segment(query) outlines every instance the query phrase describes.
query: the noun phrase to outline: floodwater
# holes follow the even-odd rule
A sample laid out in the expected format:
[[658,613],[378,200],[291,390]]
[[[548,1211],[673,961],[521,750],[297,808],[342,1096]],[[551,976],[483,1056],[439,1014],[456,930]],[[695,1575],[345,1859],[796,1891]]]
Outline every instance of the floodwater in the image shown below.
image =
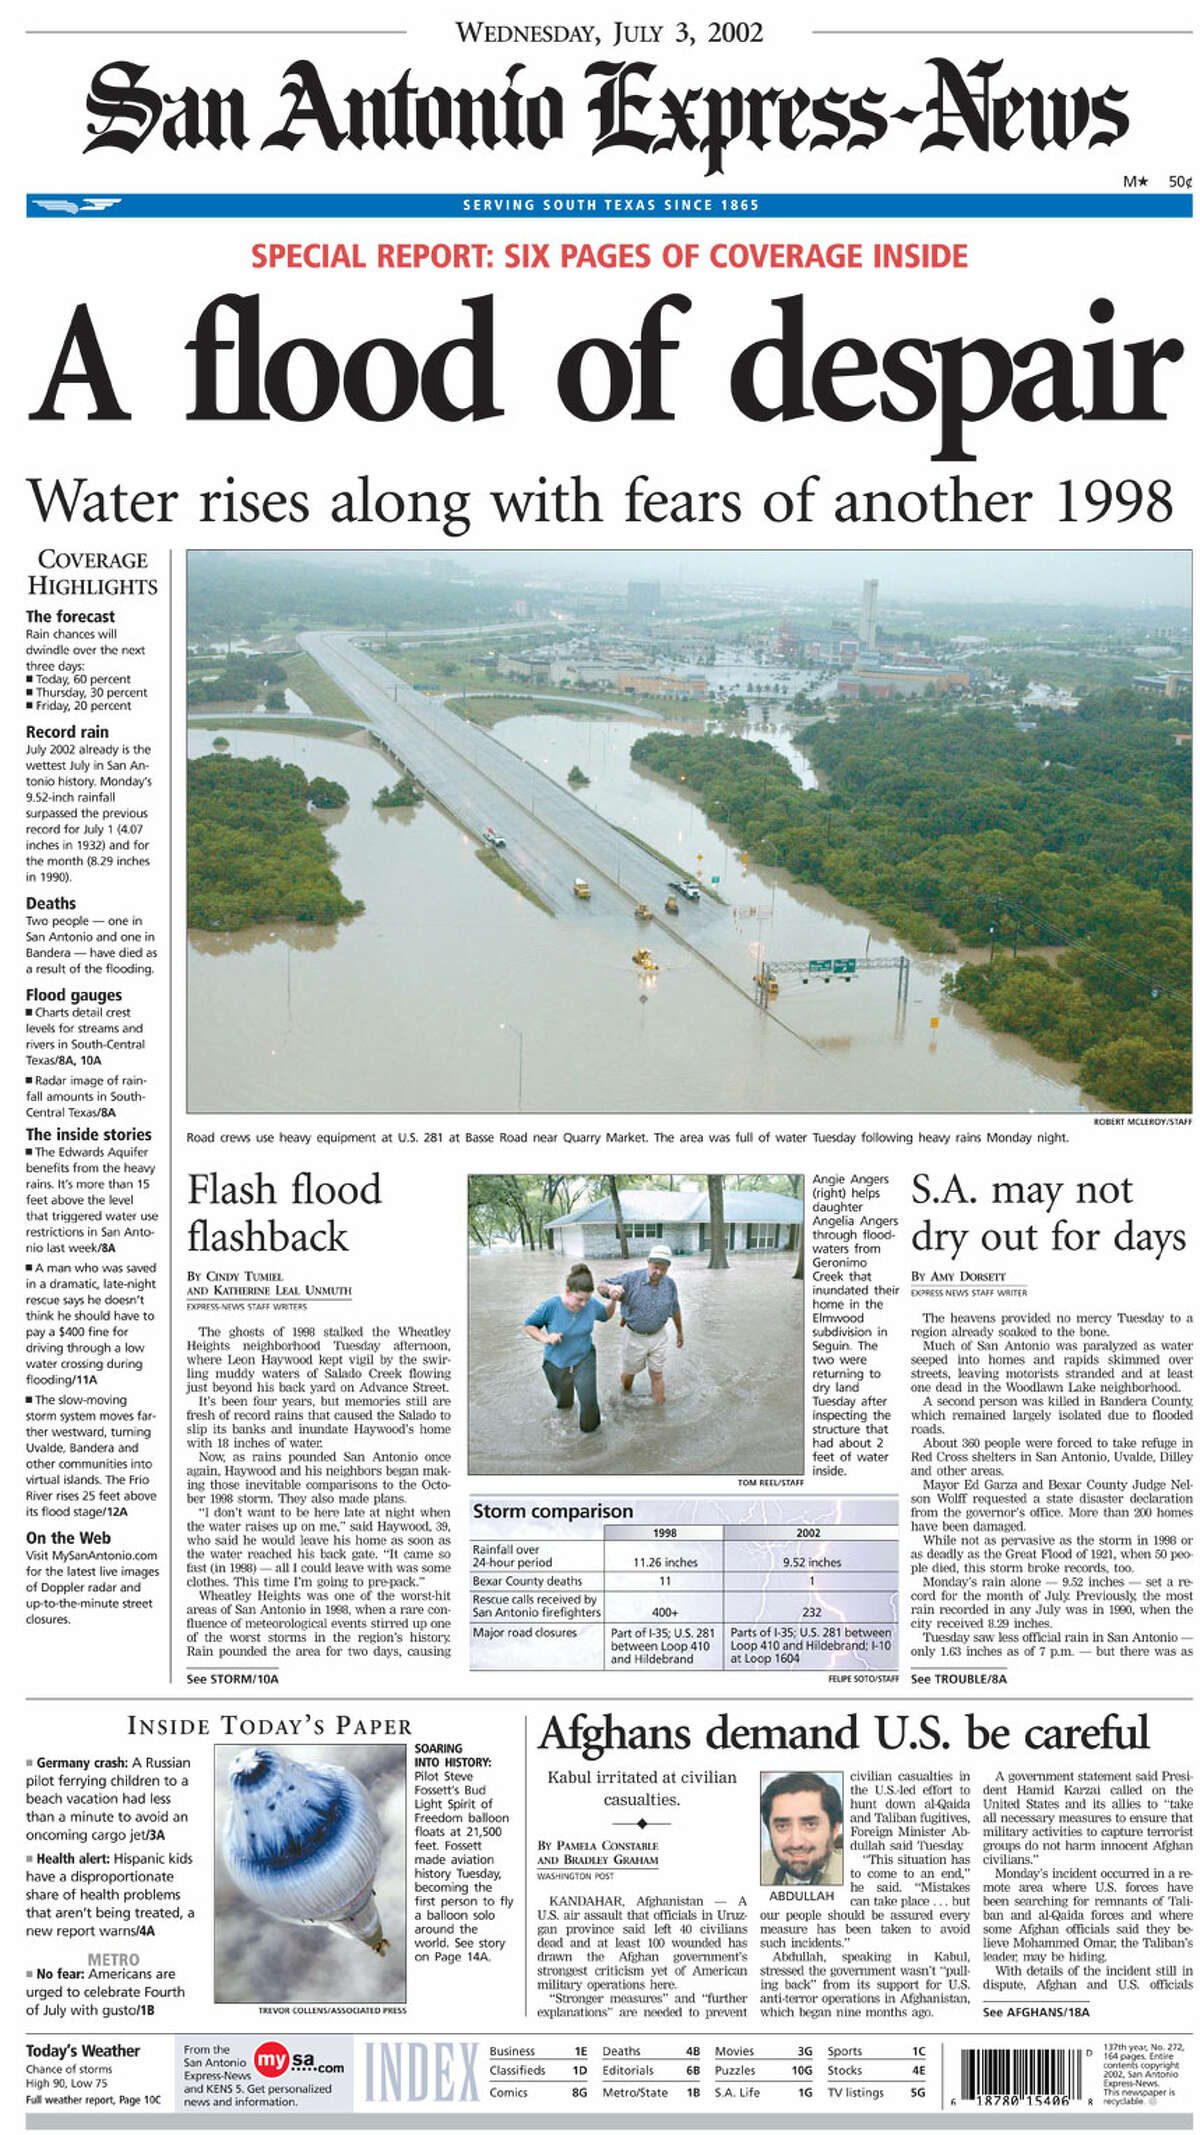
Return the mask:
[[[254,701],[215,701],[209,705],[197,704],[189,708],[197,720],[239,719],[239,717],[268,715],[264,697],[260,696]],[[289,687],[280,686],[286,702],[286,714],[307,718],[312,716],[307,702]],[[277,711],[274,715],[283,719],[285,714]]]
[[[469,1462],[472,1475],[586,1478],[603,1475],[796,1476],[803,1472],[802,1343],[804,1284],[793,1279],[794,1255],[732,1254],[727,1271],[709,1271],[704,1257],[677,1257],[670,1269],[678,1287],[685,1340],[681,1351],[669,1322],[665,1404],[654,1407],[645,1370],[637,1375],[629,1396],[619,1386],[620,1315],[594,1331],[602,1423],[594,1434],[580,1432],[577,1411],[558,1411],[541,1368],[543,1352],[524,1331],[523,1320],[534,1307],[560,1290],[570,1262],[560,1254],[499,1249],[471,1256],[469,1267]],[[589,1261],[595,1279],[620,1280],[621,1269],[641,1262]]]
[[[728,904],[698,942],[717,969],[659,930],[603,921],[598,912],[552,919],[481,864],[474,840],[429,801],[414,811],[375,811],[372,796],[394,774],[366,743],[244,728],[228,733],[233,755],[275,755],[346,785],[350,805],[325,818],[345,894],[365,900],[364,914],[335,928],[288,926],[188,935],[188,1106],[210,1112],[772,1112],[1079,1112],[1089,1109],[1066,1067],[1041,1060],[1023,1041],[988,1032],[972,1011],[940,995],[944,958],[913,956],[907,1005],[899,1001],[894,970],[784,990],[769,1015],[724,979],[746,988],[763,953],[774,959],[898,954],[900,944],[819,890],[800,889],[769,868],[745,868],[687,791],[629,764],[638,721],[545,714],[502,721],[497,737],[560,778],[577,761],[592,780],[579,797],[668,856],[671,869],[699,872]],[[750,719],[747,734],[770,734],[809,783],[814,774],[782,730]],[[649,981],[632,967],[632,949],[647,940],[661,968]],[[188,753],[206,753],[213,735],[191,727]]]
[[[897,971],[862,973],[851,982],[812,980],[807,986],[786,980],[772,1013],[782,1025],[823,1052],[842,1086],[841,1098],[827,1091],[792,1102],[791,1109],[838,1110],[1084,1111],[1098,1109],[1081,1096],[1069,1068],[1040,1058],[1021,1041],[988,1031],[974,1012],[942,996],[941,980],[961,959],[919,954],[869,917],[841,903],[816,886],[799,885],[783,870],[755,863],[743,867],[739,848],[708,817],[692,792],[631,763],[629,751],[644,726],[633,720],[522,714],[502,720],[495,732],[508,746],[558,780],[577,764],[590,779],[576,797],[670,858],[673,868],[698,876],[724,900],[725,911],[704,933],[703,952],[745,988],[761,961],[910,956],[908,1002],[899,1002]],[[779,707],[721,730],[772,743],[810,790],[820,783],[809,759],[791,738],[796,717]],[[807,1084],[813,1067],[811,1054],[797,1072]]]

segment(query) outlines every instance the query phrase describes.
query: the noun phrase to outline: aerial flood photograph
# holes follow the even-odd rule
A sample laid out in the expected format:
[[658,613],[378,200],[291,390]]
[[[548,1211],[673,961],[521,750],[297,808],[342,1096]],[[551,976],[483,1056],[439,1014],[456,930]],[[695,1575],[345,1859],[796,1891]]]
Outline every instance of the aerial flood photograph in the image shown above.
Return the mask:
[[519,551],[210,551],[189,555],[187,723],[188,1105],[193,1112],[1179,1113],[1190,1109],[1191,584],[1186,551]]
[[800,1175],[661,1175],[547,1176],[495,1174],[472,1177],[468,1193],[469,1307],[469,1465],[471,1474],[589,1477],[605,1474],[796,1477],[803,1472],[804,1181]]

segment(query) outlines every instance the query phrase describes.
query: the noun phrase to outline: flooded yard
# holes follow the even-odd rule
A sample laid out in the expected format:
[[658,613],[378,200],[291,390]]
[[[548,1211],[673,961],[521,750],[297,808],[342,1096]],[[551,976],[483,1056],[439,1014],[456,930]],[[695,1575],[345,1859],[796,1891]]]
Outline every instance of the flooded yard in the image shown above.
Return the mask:
[[[469,1458],[473,1475],[585,1478],[605,1475],[796,1476],[803,1471],[803,1283],[793,1279],[793,1254],[732,1254],[727,1271],[709,1271],[705,1257],[676,1256],[671,1271],[679,1292],[685,1347],[676,1348],[674,1326],[668,1322],[665,1405],[652,1403],[646,1371],[639,1373],[629,1396],[620,1392],[620,1314],[594,1331],[602,1425],[592,1435],[580,1432],[577,1412],[559,1412],[541,1368],[543,1351],[523,1329],[526,1314],[561,1289],[570,1262],[561,1254],[498,1249],[472,1256],[469,1266]],[[596,1280],[620,1281],[622,1269],[643,1265],[636,1259],[588,1262]]]

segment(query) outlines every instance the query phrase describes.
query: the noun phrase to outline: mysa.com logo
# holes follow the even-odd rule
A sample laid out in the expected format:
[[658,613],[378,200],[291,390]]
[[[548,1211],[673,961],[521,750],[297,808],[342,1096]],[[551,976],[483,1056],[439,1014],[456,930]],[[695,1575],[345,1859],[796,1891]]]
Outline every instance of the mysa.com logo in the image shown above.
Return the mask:
[[277,2041],[268,2041],[260,2044],[255,2050],[252,2062],[257,2073],[264,2078],[278,2078],[286,2074],[292,2057],[285,2045]]

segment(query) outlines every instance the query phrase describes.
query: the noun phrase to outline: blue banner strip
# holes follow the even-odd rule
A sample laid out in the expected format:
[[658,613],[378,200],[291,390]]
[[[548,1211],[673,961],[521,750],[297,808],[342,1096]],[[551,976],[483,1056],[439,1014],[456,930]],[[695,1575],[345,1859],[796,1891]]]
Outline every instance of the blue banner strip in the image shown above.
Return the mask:
[[973,219],[998,220],[1191,219],[1193,198],[1188,193],[905,193],[731,194],[504,191],[451,194],[379,193],[152,193],[113,195],[100,192],[27,194],[26,214],[31,219],[299,219],[465,219],[488,222],[494,219],[637,218],[710,219],[727,223],[758,219]]

